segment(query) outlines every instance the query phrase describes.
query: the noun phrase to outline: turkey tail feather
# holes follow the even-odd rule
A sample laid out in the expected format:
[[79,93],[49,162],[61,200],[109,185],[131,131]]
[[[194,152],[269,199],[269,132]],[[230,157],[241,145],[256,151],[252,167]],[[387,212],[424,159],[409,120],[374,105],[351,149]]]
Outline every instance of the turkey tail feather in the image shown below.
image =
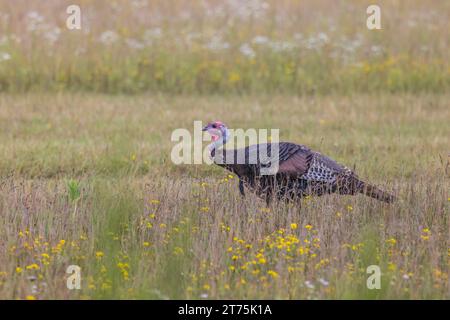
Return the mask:
[[361,193],[362,193],[368,196],[387,203],[391,203],[395,201],[396,200],[395,196],[389,193],[382,190],[377,187],[367,183],[364,183]]

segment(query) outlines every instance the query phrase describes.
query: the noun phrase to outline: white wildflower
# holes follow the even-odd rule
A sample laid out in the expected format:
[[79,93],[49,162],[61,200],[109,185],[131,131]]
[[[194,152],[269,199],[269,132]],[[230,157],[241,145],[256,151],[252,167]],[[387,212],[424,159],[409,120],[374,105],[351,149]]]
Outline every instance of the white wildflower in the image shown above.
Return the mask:
[[44,38],[45,38],[50,42],[48,43],[53,44],[59,39],[61,32],[60,28],[56,27],[53,28],[49,30],[44,33]]
[[308,280],[306,281],[305,282],[306,287],[310,289],[314,289],[315,287],[313,283],[312,285],[312,282]]
[[41,29],[44,23],[44,17],[37,12],[35,11],[29,11],[26,16],[27,30],[31,32]]
[[11,59],[11,55],[9,53],[5,52],[0,52],[0,62],[9,60]]
[[161,28],[157,27],[157,28],[148,29],[144,32],[143,39],[145,43],[145,44],[149,46],[153,44],[154,41],[162,37],[163,33]]
[[229,0],[227,3],[230,12],[232,16],[238,17],[244,20],[250,18],[248,17],[253,17],[258,18],[263,17],[269,8],[269,4],[267,2],[258,0]]
[[379,56],[383,54],[383,48],[380,46],[376,45],[372,45],[370,49],[371,53],[375,56]]
[[318,281],[324,286],[328,286],[329,284],[330,283],[326,280],[322,278],[319,278]]
[[144,38],[149,39],[161,38],[162,34],[162,29],[158,27],[155,28],[147,29],[144,34]]
[[240,46],[239,51],[244,55],[249,58],[254,58],[256,55],[255,51],[253,49],[249,44],[245,43]]
[[33,294],[37,294],[39,293],[38,286],[36,285],[32,285],[31,289],[31,293]]
[[99,39],[100,41],[101,42],[106,45],[110,45],[117,41],[119,39],[119,35],[116,32],[109,30],[107,31],[106,31],[101,34]]
[[0,38],[0,46],[6,45],[8,42],[8,38],[7,36],[3,36],[1,37]]
[[270,46],[273,51],[276,52],[288,51],[294,49],[297,45],[293,43],[285,41],[275,41],[270,43]]
[[230,44],[229,43],[222,40],[220,36],[213,36],[209,42],[205,45],[206,48],[212,51],[219,51],[228,49],[230,46]]
[[125,41],[128,47],[129,47],[133,49],[142,49],[144,48],[144,44],[141,42],[135,39],[129,38],[128,37]]
[[266,44],[270,41],[269,40],[266,36],[255,36],[252,41],[255,44],[261,45]]
[[326,33],[322,32],[320,33],[319,33],[317,37],[320,42],[324,43],[328,42],[329,39]]

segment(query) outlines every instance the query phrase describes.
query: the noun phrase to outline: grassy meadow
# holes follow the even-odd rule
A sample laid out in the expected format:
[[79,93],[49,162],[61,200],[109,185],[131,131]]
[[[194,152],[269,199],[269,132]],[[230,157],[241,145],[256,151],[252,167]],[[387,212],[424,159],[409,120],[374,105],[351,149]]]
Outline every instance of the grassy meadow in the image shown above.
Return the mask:
[[[149,0],[119,1],[79,1],[82,11],[82,30],[65,29],[67,1],[0,1],[0,299],[406,299],[450,299],[450,68],[448,54],[450,47],[450,3],[446,1],[381,1],[383,30],[369,31],[365,26],[367,2],[353,0],[330,6],[331,1],[214,1],[194,2]],[[232,128],[279,128],[281,140],[305,144],[356,170],[362,178],[396,194],[399,200],[390,206],[363,196],[331,196],[303,199],[301,207],[275,201],[270,207],[254,195],[240,196],[235,177],[212,165],[174,165],[170,160],[172,131],[181,127],[192,131],[195,119],[205,122],[218,119]],[[68,265],[81,267],[81,290],[69,290],[66,285]],[[378,265],[382,272],[381,289],[369,290],[366,285],[369,265]]]
[[[73,95],[28,95],[24,97],[5,95],[0,100],[1,137],[0,236],[0,297],[7,298],[162,298],[449,298],[449,161],[447,154],[450,141],[448,95],[406,96],[304,97],[200,97]],[[236,179],[220,169],[206,165],[174,166],[170,160],[170,132],[177,127],[191,128],[195,119],[217,117],[236,127],[281,127],[281,140],[302,142],[358,170],[361,176],[398,194],[400,200],[391,206],[363,197],[328,197],[305,199],[302,208],[277,203],[266,209],[265,202],[250,194],[243,200],[238,193]],[[73,263],[82,267],[82,290],[66,289],[65,268]],[[373,264],[380,265],[383,273],[381,290],[368,290],[366,268]],[[266,116],[254,118],[262,110]]]

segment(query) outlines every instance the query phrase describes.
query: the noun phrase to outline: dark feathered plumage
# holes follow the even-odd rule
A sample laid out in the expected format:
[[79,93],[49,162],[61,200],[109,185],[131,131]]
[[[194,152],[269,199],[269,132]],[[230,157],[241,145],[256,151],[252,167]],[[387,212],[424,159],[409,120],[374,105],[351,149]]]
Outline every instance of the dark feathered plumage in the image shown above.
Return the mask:
[[[306,196],[321,196],[325,194],[335,193],[345,195],[353,195],[361,193],[381,201],[389,203],[394,200],[394,196],[360,180],[353,171],[329,158],[302,145],[286,142],[252,145],[242,149],[227,150],[212,148],[211,155],[217,165],[221,166],[234,173],[240,178],[239,189],[244,196],[244,187],[253,191],[268,202],[273,198],[284,199],[294,199]],[[262,169],[274,165],[269,161],[271,156],[278,148],[278,169],[275,175],[262,175]],[[203,129],[208,131],[214,125],[221,135],[228,137],[227,127],[220,122],[214,122]]]

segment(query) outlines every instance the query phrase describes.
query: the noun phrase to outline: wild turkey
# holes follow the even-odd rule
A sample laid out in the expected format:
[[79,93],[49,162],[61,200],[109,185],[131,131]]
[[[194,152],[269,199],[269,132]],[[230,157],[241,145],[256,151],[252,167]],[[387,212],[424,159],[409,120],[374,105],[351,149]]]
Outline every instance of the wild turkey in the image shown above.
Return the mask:
[[[353,171],[329,158],[302,145],[286,142],[251,145],[242,149],[224,150],[219,148],[227,143],[230,137],[229,131],[226,125],[219,121],[214,121],[205,126],[202,130],[208,132],[211,136],[213,142],[209,145],[211,157],[216,164],[225,168],[239,177],[239,189],[242,195],[245,196],[244,187],[248,188],[264,199],[269,204],[273,198],[291,200],[309,196],[321,196],[325,194],[335,193],[345,195],[354,195],[361,193],[381,201],[390,203],[396,200],[394,196],[372,185],[360,180]],[[262,169],[268,165],[262,161],[262,151],[270,157],[274,150],[278,151],[278,169],[276,173],[271,175],[261,175]]]

